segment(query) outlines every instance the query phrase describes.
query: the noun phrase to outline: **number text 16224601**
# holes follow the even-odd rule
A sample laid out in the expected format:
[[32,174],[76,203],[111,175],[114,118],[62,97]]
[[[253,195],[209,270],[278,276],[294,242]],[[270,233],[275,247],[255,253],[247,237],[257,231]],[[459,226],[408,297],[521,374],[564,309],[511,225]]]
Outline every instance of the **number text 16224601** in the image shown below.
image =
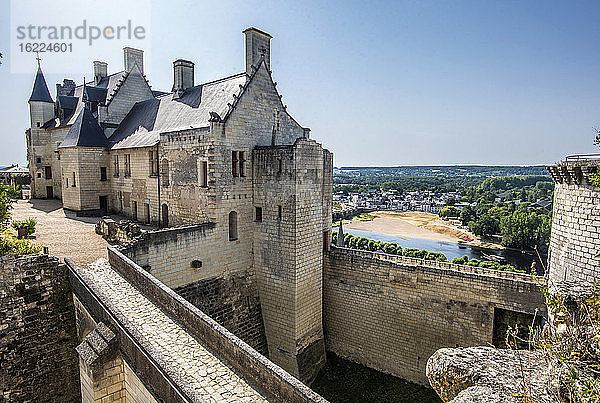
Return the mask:
[[72,52],[72,43],[46,43],[40,42],[42,43],[33,42],[35,43],[20,43],[19,46],[21,52],[42,52],[40,53],[49,52],[61,52],[65,53],[68,52]]

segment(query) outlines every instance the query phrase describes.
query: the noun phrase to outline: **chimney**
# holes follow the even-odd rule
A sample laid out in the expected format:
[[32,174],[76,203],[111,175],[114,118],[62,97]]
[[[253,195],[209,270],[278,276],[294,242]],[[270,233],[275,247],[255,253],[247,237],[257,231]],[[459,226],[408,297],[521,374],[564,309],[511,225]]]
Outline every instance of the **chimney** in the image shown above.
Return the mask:
[[143,54],[143,50],[136,49],[129,47],[123,48],[124,52],[124,67],[125,71],[130,72],[133,66],[137,64],[142,74],[144,74]]
[[75,82],[72,80],[68,79],[64,79],[62,85],[58,83],[56,84],[57,92],[57,96],[60,95],[73,96],[74,94],[75,86]]
[[99,61],[95,61],[93,62],[94,66],[94,79],[95,85],[98,85],[102,78],[106,77],[107,75],[107,66],[108,66],[106,62]]
[[172,91],[174,92],[174,98],[179,98],[183,93],[186,89],[194,86],[194,63],[187,60],[179,59],[173,62],[174,76],[174,82]]
[[259,30],[253,27],[252,27],[242,31],[245,35],[246,47],[246,73],[249,75],[253,73],[253,68],[258,67],[259,61],[264,57],[267,69],[270,69],[270,40],[272,36],[265,32]]

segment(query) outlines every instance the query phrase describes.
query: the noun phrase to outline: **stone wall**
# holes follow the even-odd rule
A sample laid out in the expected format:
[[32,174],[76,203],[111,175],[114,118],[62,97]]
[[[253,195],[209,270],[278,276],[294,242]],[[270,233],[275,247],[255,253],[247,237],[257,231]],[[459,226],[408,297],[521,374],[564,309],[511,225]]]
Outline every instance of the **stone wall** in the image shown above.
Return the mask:
[[[111,150],[109,155],[108,182],[110,186],[109,210],[115,213],[134,218],[141,222],[147,222],[147,204],[150,216],[148,220],[152,223],[159,223],[159,179],[157,175],[150,175],[151,171],[149,152],[156,152],[157,147],[142,147],[138,148]],[[125,162],[128,157],[130,161],[130,172],[126,174]],[[118,172],[115,166],[118,157]]]
[[[210,350],[218,352],[218,359],[224,362],[251,385],[261,390],[269,401],[298,402],[324,402],[324,399],[286,372],[250,347],[206,315],[149,274],[115,249],[109,246],[108,255],[111,266],[133,286],[144,292],[144,300],[149,300],[172,318],[192,336]],[[82,271],[69,261],[79,286],[74,287],[79,296],[89,292],[83,287],[82,278],[76,274]],[[101,314],[97,308],[92,307],[93,299],[87,298],[82,299],[86,308],[96,311],[98,319],[114,321],[105,314]],[[139,369],[147,372],[153,370],[152,365],[141,365]],[[121,350],[129,347],[121,335],[120,340]],[[128,360],[132,363],[145,364],[141,358]],[[148,379],[145,373],[143,377],[136,369],[136,373],[141,380]],[[126,356],[139,355],[131,350]],[[194,364],[200,367],[204,364],[197,360]],[[158,379],[152,386],[159,385]],[[154,359],[147,355],[145,359]],[[186,388],[185,393],[191,392]],[[148,303],[140,300],[139,303]]]
[[75,317],[66,268],[56,258],[45,255],[30,255],[18,257],[8,255],[0,258],[0,305],[2,309],[0,313],[0,383],[1,391],[0,400],[11,402],[34,401],[55,401],[68,402],[80,400],[78,359],[75,348],[78,343],[75,325]]
[[594,282],[600,280],[600,260],[596,257],[600,252],[600,189],[589,184],[589,174],[597,171],[600,161],[583,161],[567,162],[548,168],[555,183],[551,237],[549,253],[549,278],[554,284],[566,281],[583,281]]
[[173,289],[178,294],[184,298],[252,347],[260,353],[268,357],[268,353],[260,302],[255,276],[252,272],[240,272],[225,276],[214,277]]
[[221,246],[223,239],[215,234],[214,223],[204,224],[146,232],[133,242],[118,248],[126,255],[166,285],[228,329],[263,354],[267,355],[267,351],[261,307],[256,279],[253,268],[240,258],[236,259],[233,252],[228,250],[228,246],[237,247],[232,242],[226,243],[225,248]]
[[214,185],[209,187],[210,182],[208,161],[212,146],[209,140],[210,133],[209,128],[195,129],[161,134],[160,145],[159,169],[161,177],[161,205],[165,204],[168,206],[169,226],[206,222],[213,220],[215,211],[214,194]]
[[536,284],[524,275],[465,267],[439,262],[426,263],[430,267],[398,257],[332,247],[330,252],[325,254],[323,307],[324,311],[324,326],[327,349],[347,359],[414,382],[426,384],[425,369],[427,359],[439,348],[488,344],[493,342],[495,309],[533,314],[539,308],[538,316],[544,314],[544,300]]
[[106,181],[101,181],[101,176],[100,167],[108,168],[109,160],[107,151],[105,149],[96,147],[69,147],[59,149],[61,160],[61,170],[60,175],[62,179],[62,191],[63,207],[69,209],[77,211],[98,211],[100,208],[100,201],[99,196],[108,196],[110,192],[108,177]]

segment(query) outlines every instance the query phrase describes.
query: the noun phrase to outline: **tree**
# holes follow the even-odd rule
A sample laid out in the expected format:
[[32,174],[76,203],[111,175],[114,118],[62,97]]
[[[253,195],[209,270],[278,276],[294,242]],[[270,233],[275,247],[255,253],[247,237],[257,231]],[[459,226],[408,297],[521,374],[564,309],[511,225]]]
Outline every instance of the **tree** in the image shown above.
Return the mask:
[[19,196],[19,187],[8,186],[0,183],[0,229],[5,229],[9,222],[12,206],[15,201]]
[[440,217],[459,217],[461,213],[461,212],[458,208],[451,206],[447,206],[443,208],[442,208],[439,213],[438,213]]
[[520,249],[532,249],[537,247],[541,254],[547,254],[550,235],[551,223],[551,219],[547,214],[531,211],[519,209],[510,215],[503,217],[500,224],[502,236],[502,245]]
[[446,200],[445,202],[446,206],[454,206],[456,203],[456,199],[455,199],[451,197],[447,199]]
[[471,221],[469,224],[469,228],[474,234],[489,237],[496,234],[500,231],[500,224],[497,218],[496,218],[491,214],[485,213],[475,221]]
[[476,215],[474,211],[471,207],[472,206],[465,206],[461,211],[460,215],[460,219],[463,225],[467,225],[471,221],[475,221],[476,219]]

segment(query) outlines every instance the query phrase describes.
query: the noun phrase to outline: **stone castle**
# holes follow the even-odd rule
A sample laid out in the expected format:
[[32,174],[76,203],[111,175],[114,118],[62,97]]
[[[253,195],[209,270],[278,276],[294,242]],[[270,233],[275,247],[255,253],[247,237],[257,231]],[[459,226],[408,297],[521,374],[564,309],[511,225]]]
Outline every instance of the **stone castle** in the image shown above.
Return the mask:
[[[357,363],[428,386],[425,370],[428,359],[438,348],[492,344],[502,346],[508,326],[527,325],[537,315],[544,315],[544,299],[535,282],[527,275],[343,248],[331,244],[332,154],[310,138],[309,133],[287,113],[270,72],[270,35],[251,27],[246,30],[245,72],[195,87],[193,62],[181,60],[174,61],[174,83],[171,93],[153,92],[144,76],[142,51],[124,48],[125,70],[108,76],[106,63],[94,62],[94,81],[77,86],[69,79],[58,85],[54,102],[39,68],[30,100],[31,128],[26,135],[34,198],[61,198],[64,207],[88,216],[112,212],[162,226],[108,248],[108,260],[83,269],[68,259],[63,263],[46,255],[1,258],[0,305],[10,307],[0,321],[0,346],[11,346],[1,362],[0,383],[8,400],[102,401],[249,401],[320,402],[325,400],[307,387],[325,363],[327,351]],[[36,377],[1,375],[32,372]]]
[[[146,223],[158,223],[164,227],[204,223],[201,259],[196,259],[202,270],[174,271],[163,279],[172,287],[184,286],[205,277],[242,272],[258,275],[259,289],[273,298],[262,297],[262,315],[265,320],[267,341],[272,358],[290,372],[304,379],[312,379],[324,361],[324,348],[320,298],[305,298],[321,288],[324,240],[330,239],[333,156],[309,137],[310,130],[297,123],[282,102],[270,69],[270,35],[255,28],[244,30],[246,45],[245,72],[199,85],[194,83],[194,62],[177,59],[173,64],[174,83],[170,94],[152,91],[145,77],[142,50],[124,48],[124,70],[108,76],[107,63],[94,61],[94,81],[77,86],[70,79],[57,86],[57,99],[53,102],[39,67],[30,99],[31,128],[27,135],[28,159],[33,182],[32,197],[60,198],[64,208],[83,214],[118,213]],[[307,310],[298,315],[294,307],[302,299]],[[310,365],[298,365],[310,361]]]

